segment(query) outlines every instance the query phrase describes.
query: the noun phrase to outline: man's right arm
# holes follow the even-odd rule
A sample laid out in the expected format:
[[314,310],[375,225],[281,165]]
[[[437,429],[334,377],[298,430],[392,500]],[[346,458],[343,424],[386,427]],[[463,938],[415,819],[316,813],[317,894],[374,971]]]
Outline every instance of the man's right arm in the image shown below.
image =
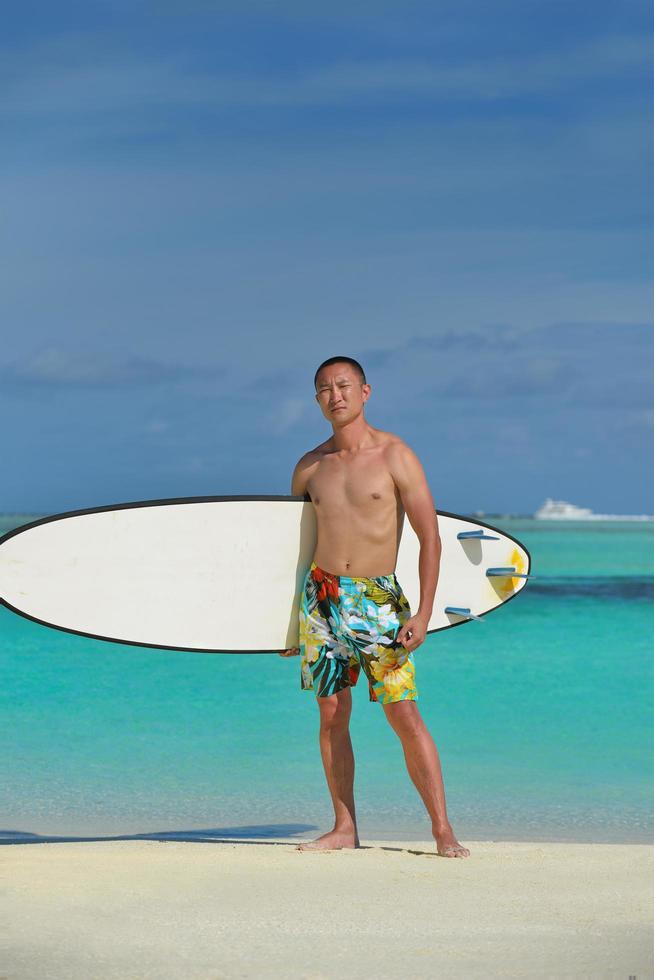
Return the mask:
[[[294,469],[291,482],[291,495],[303,497],[307,495],[307,485],[309,477],[311,453],[307,453],[299,460]],[[283,651],[279,651],[279,655],[285,657],[294,656],[299,654],[299,647],[294,647]]]
[[308,452],[297,463],[294,469],[291,482],[291,494],[295,496],[303,496],[307,495],[307,486],[310,474],[312,459],[312,453]]

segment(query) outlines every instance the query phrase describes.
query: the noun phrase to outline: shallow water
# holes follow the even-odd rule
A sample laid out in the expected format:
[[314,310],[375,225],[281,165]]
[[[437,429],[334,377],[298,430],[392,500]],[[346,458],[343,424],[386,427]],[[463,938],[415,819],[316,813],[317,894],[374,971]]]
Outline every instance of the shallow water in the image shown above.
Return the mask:
[[[654,523],[565,523],[489,518],[489,522],[516,536],[531,552],[534,577],[516,600],[475,622],[432,635],[415,655],[420,709],[440,749],[451,821],[460,838],[647,842],[654,839],[653,752]],[[305,835],[329,829],[331,812],[317,741],[317,710],[312,693],[300,691],[299,660],[267,655],[230,656],[154,650],[92,640],[41,627],[0,607],[0,655],[3,671],[4,748],[0,776],[5,793],[1,828],[7,841],[27,835],[78,836],[149,834],[274,836]],[[357,762],[356,795],[361,837],[427,839],[430,823],[405,769],[402,750],[379,705],[369,703],[362,680],[354,693],[352,735]],[[19,522],[3,519],[0,533]]]

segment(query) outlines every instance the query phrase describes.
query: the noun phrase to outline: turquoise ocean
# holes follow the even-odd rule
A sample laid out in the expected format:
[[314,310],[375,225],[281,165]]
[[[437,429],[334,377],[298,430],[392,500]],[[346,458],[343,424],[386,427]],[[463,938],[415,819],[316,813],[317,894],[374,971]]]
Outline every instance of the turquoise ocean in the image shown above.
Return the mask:
[[[451,823],[461,840],[654,841],[654,522],[552,522],[489,517],[483,519],[515,536],[531,551],[533,577],[519,597],[479,621],[431,635],[415,654],[420,710],[440,749]],[[4,842],[73,837],[146,836],[195,839],[311,836],[330,828],[332,813],[318,747],[318,713],[313,693],[300,691],[299,658],[283,659],[275,655],[219,655],[157,650],[96,641],[43,627],[0,607],[3,743],[0,777],[3,801],[0,829]],[[406,770],[400,744],[361,680],[354,692],[352,731],[356,760],[355,788],[360,835],[365,839],[430,839],[430,823]],[[34,518],[0,517],[0,533]]]

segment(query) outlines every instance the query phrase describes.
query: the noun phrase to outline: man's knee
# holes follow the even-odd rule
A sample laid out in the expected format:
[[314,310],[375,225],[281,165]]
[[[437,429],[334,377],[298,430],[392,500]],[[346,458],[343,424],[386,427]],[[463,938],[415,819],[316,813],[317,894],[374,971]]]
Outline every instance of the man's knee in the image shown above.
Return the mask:
[[328,697],[320,697],[316,699],[320,710],[320,723],[321,731],[331,730],[348,727],[351,714],[351,693],[349,689],[346,689]]
[[417,705],[413,700],[405,700],[387,704],[383,706],[388,721],[398,735],[416,735],[424,729],[424,724]]

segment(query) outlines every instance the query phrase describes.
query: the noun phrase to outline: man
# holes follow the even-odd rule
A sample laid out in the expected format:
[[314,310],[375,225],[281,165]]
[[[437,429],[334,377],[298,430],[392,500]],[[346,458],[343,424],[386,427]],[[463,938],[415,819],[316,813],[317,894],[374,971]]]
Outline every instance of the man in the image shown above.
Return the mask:
[[[351,691],[362,667],[368,680],[370,700],[381,703],[387,719],[402,742],[407,769],[429,813],[439,856],[468,858],[470,851],[458,843],[448,820],[438,751],[418,711],[413,653],[425,640],[438,578],[441,546],[435,507],[422,466],[414,452],[399,437],[371,426],[364,417],[364,406],[372,392],[360,363],[351,358],[338,356],[322,362],[315,375],[315,397],[334,434],[300,458],[293,473],[291,494],[310,497],[317,517],[317,542],[312,563],[305,577],[300,606],[300,647],[279,652],[282,657],[302,654],[301,687],[315,692],[320,714],[320,749],[336,819],[332,830],[310,843],[300,845],[301,851],[359,847],[353,791],[354,759],[349,730],[352,703]],[[419,539],[420,601],[413,616],[394,572],[405,512]]]

